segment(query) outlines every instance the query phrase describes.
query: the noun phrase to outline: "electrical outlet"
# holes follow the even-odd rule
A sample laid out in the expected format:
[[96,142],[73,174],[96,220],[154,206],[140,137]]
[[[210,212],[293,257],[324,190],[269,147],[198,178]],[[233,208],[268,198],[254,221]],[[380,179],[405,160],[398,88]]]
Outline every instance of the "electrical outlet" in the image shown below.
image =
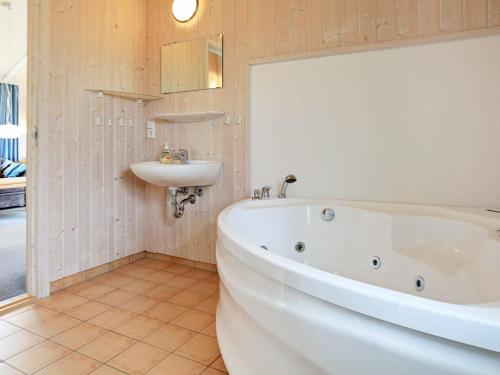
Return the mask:
[[155,121],[151,120],[147,122],[147,132],[146,136],[148,139],[152,139],[156,138],[155,123]]

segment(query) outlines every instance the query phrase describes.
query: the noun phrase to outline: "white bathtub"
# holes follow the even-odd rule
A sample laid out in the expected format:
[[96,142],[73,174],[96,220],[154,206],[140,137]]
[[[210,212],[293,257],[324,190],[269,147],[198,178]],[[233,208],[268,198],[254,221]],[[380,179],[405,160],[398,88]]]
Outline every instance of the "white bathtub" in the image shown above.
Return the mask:
[[[222,282],[217,313],[217,334],[224,359],[231,375],[324,374],[500,374],[500,232],[500,214],[480,209],[457,209],[441,207],[320,200],[273,199],[240,202],[222,211],[218,221],[217,263]],[[332,222],[323,221],[320,214],[325,207],[336,211]],[[306,247],[302,254],[296,251],[295,246],[300,240]],[[380,268],[373,268],[374,257],[380,257]],[[416,277],[422,277],[420,284],[423,290],[416,290]]]

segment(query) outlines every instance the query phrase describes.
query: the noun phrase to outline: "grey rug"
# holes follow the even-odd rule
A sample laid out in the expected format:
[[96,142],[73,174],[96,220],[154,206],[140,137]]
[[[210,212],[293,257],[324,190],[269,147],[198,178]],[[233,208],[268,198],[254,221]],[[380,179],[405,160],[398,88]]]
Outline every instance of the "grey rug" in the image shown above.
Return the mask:
[[14,209],[0,210],[0,301],[19,295],[26,292],[26,212],[24,208],[16,208]]

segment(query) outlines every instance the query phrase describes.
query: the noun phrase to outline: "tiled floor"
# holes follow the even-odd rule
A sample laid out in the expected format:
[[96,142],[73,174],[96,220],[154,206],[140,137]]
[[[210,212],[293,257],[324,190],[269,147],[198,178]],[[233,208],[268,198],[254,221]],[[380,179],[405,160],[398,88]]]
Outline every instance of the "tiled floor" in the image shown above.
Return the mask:
[[220,354],[215,334],[215,315],[218,296],[218,274],[149,258],[143,258],[134,263],[72,286],[47,298],[0,317],[0,374],[58,374],[65,375],[94,374],[103,375],[124,374],[179,375],[190,374],[221,375],[227,372]]

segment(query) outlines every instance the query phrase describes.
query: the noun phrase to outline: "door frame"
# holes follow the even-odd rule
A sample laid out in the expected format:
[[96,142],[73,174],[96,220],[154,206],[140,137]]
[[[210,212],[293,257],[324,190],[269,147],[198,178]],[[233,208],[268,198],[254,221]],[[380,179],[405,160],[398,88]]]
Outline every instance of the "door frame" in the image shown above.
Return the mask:
[[46,128],[49,124],[47,102],[49,83],[47,77],[42,76],[41,72],[48,67],[47,55],[42,53],[50,38],[43,26],[43,11],[50,7],[41,7],[41,0],[27,0],[28,33],[27,66],[27,160],[28,161],[26,195],[27,229],[27,293],[31,296],[40,298],[50,295],[50,269],[49,264],[50,252],[48,246],[48,230],[47,213],[50,209],[48,198],[48,181],[47,174],[50,170],[48,163],[47,153],[50,149]]

